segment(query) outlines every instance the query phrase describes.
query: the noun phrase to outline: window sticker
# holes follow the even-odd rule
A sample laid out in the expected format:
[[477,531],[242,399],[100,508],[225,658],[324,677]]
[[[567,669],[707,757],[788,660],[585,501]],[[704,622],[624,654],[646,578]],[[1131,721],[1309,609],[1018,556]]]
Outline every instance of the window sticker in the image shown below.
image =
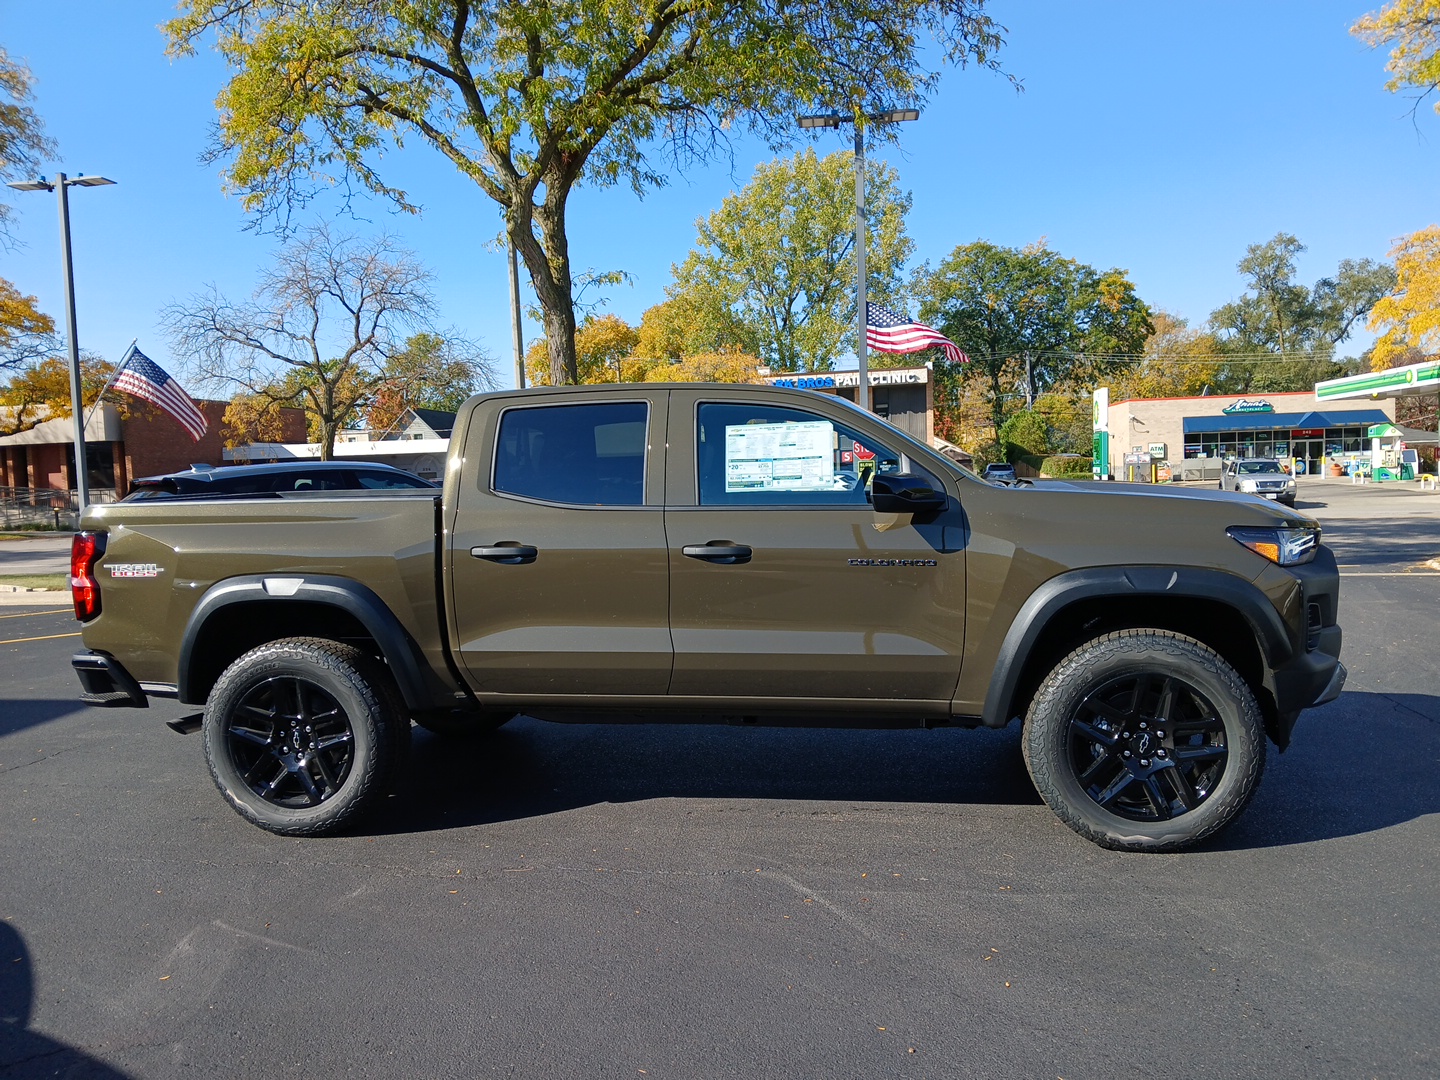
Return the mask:
[[725,489],[727,493],[758,491],[816,491],[834,489],[836,481],[834,463],[836,442],[834,426],[828,421],[793,423],[727,425],[725,429]]

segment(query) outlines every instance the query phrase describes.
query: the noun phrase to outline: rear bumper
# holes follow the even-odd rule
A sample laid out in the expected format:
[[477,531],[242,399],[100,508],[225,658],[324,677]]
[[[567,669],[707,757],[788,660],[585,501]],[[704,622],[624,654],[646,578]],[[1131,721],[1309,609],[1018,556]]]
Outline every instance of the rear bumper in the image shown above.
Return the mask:
[[89,704],[105,707],[148,707],[148,697],[139,684],[117,660],[104,653],[89,652],[73,655],[72,666],[80,680],[82,687],[81,700]]

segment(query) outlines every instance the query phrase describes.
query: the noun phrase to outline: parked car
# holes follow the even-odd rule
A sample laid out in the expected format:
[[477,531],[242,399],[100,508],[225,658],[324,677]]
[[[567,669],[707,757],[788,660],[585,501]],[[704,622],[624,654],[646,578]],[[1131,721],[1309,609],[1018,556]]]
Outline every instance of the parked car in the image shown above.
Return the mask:
[[1296,499],[1296,482],[1293,476],[1288,475],[1279,460],[1268,459],[1236,459],[1226,462],[1222,469],[1219,485],[1221,490],[1234,491],[1253,494],[1266,499],[1278,501],[1293,507]]
[[986,466],[981,474],[983,479],[1004,483],[1017,483],[1018,477],[1013,464],[1003,463],[993,463]]
[[284,493],[353,490],[388,490],[418,488],[438,488],[434,483],[404,471],[381,463],[332,462],[299,462],[217,467],[193,464],[189,470],[136,479],[123,502],[161,498],[251,495],[272,495]]

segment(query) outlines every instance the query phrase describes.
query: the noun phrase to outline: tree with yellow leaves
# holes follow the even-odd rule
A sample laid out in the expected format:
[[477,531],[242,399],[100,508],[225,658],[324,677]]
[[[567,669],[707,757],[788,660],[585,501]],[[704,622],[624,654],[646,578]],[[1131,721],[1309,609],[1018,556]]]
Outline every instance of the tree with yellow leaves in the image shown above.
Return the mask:
[[[43,159],[55,151],[54,145],[44,133],[44,123],[31,107],[34,80],[27,66],[0,47],[0,185],[15,179],[30,179],[37,172]],[[44,356],[53,346],[54,321],[38,309],[36,297],[26,295],[8,281],[0,278],[0,367],[17,367]],[[0,200],[0,243],[9,243],[13,209]]]
[[[50,357],[28,366],[13,376],[0,390],[0,436],[16,434],[30,429],[47,420],[71,417],[72,411],[69,363],[60,357]],[[114,370],[114,364],[86,354],[81,360],[81,386],[83,406],[88,410],[96,402]]]
[[[608,314],[599,316],[588,316],[575,333],[575,348],[579,384],[587,384],[638,381],[641,365],[628,363],[638,339],[637,331],[617,315]],[[526,356],[526,371],[529,384],[539,386],[552,385],[550,354],[547,340],[541,336],[530,344]]]
[[[1393,0],[1378,11],[1365,15],[1352,26],[1351,32],[1373,47],[1392,45],[1386,69],[1392,76],[1384,85],[1391,93],[1406,88],[1417,88],[1416,106],[1440,85],[1440,0]],[[1434,107],[1440,113],[1440,101]]]
[[1393,291],[1376,303],[1370,314],[1369,325],[1378,335],[1371,354],[1372,369],[1377,371],[1412,361],[1416,351],[1427,356],[1440,351],[1440,226],[1432,225],[1400,239],[1392,249],[1398,281]]

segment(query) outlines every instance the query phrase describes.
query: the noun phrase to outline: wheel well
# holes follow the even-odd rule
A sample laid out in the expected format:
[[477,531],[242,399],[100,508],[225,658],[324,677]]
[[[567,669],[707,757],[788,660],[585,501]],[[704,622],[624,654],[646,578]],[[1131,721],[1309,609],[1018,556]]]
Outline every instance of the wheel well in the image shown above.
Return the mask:
[[1125,597],[1106,596],[1080,600],[1058,611],[1048,622],[1027,655],[1004,718],[1023,716],[1044,677],[1073,649],[1097,636],[1123,629],[1150,628],[1175,632],[1195,639],[1214,650],[1233,667],[1255,695],[1269,726],[1275,718],[1274,698],[1267,684],[1265,662],[1254,630],[1241,613],[1223,602],[1194,597],[1144,595]]
[[300,601],[268,600],[230,604],[216,611],[200,628],[191,651],[189,677],[186,686],[188,702],[197,703],[205,701],[219,676],[232,662],[250,650],[271,641],[293,637],[319,637],[352,645],[375,657],[383,659],[379,645],[360,621],[348,612],[330,605]]

